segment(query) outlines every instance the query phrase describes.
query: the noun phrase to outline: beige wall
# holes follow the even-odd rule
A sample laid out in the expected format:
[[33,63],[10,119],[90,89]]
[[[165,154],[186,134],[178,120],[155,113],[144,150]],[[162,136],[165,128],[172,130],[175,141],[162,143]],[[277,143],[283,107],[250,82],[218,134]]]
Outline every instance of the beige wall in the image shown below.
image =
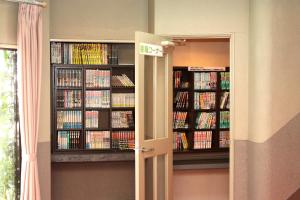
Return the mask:
[[3,0],[0,0],[0,46],[1,44],[12,45],[16,45],[17,41],[17,19],[18,5],[15,3],[7,2]]
[[173,66],[193,66],[200,67],[198,66],[213,67],[224,67],[230,65],[230,44],[228,39],[203,39],[199,40],[190,40],[186,41],[184,45],[176,46],[173,53]]
[[228,200],[229,192],[229,186],[228,184],[229,180],[229,176],[228,169],[210,169],[206,170],[174,170],[174,200],[197,200],[201,199],[206,200]]
[[141,31],[147,31],[148,27],[148,0],[112,0],[108,1],[90,0],[89,1],[83,0],[51,0],[51,12],[50,37],[53,39],[73,39],[104,40],[102,39],[130,40],[134,40],[134,31],[140,30]]

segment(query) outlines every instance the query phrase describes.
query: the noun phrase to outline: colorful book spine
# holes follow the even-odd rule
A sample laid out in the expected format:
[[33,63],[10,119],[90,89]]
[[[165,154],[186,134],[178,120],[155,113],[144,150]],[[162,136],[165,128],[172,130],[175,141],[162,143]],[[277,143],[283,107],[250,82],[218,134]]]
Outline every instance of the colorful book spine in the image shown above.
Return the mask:
[[62,45],[63,44],[54,42],[52,43],[51,44],[51,63],[61,64],[62,62]]
[[59,87],[80,87],[82,82],[82,77],[81,75],[82,71],[80,70],[63,69],[59,69],[58,71],[57,69],[56,80],[56,85]]
[[78,129],[82,128],[82,115],[81,111],[58,111],[57,114],[57,129]]
[[113,149],[126,150],[133,150],[135,146],[135,135],[134,131],[114,131],[116,132],[112,132],[112,147]]
[[183,78],[183,72],[181,71],[175,71],[173,72],[174,88],[187,88],[189,87],[189,83],[188,81],[184,81]]
[[56,94],[57,107],[60,108],[77,108],[81,107],[81,101],[82,95],[80,90],[58,90]]
[[194,149],[208,149],[212,148],[212,131],[198,131],[194,132]]
[[85,127],[88,128],[98,128],[99,124],[98,120],[99,118],[99,116],[98,111],[86,111],[85,114]]
[[186,122],[187,118],[187,114],[189,113],[185,112],[173,112],[173,127],[174,129],[183,128],[187,129],[188,127],[188,123]]
[[194,73],[194,89],[205,90],[215,90],[217,85],[217,73],[215,72],[196,72],[198,73]]
[[228,148],[230,145],[230,140],[229,131],[220,131],[219,142],[219,147],[222,148]]
[[126,74],[121,74],[123,75],[113,75],[112,78],[112,86],[115,87],[134,87],[134,83],[129,78]]
[[88,108],[109,108],[110,106],[110,91],[108,90],[101,90],[99,91],[86,91],[85,100],[85,106]]
[[215,108],[216,100],[216,93],[214,92],[202,92],[204,93],[195,92],[194,95],[194,109],[213,109]]
[[109,149],[110,147],[110,131],[86,131],[86,149]]
[[220,109],[229,109],[230,107],[230,101],[229,92],[223,92],[220,100]]
[[129,128],[134,127],[134,124],[133,111],[113,111],[112,114],[112,128]]
[[174,132],[173,135],[173,150],[177,150],[178,151],[183,150],[187,150],[189,146],[188,145],[187,136],[186,138],[186,133],[184,132]]
[[93,88],[110,87],[110,71],[108,70],[86,70],[86,80],[85,78],[86,83],[86,87],[89,88]]
[[220,114],[220,128],[229,128],[230,126],[230,112],[228,111],[221,111]]
[[64,149],[79,149],[80,147],[80,131],[58,131],[57,134],[57,149],[61,150]]
[[221,89],[224,90],[229,90],[230,88],[230,73],[228,72],[223,72],[219,73],[221,74]]
[[216,113],[214,112],[200,112],[202,113],[197,113],[195,124],[195,128],[198,129],[212,129],[216,128]]
[[112,107],[134,107],[135,105],[135,97],[134,93],[113,93],[112,96]]
[[188,96],[188,92],[177,92],[177,93],[174,100],[175,106],[178,109],[182,108],[187,109],[189,105],[188,102],[189,104],[188,99],[189,101]]

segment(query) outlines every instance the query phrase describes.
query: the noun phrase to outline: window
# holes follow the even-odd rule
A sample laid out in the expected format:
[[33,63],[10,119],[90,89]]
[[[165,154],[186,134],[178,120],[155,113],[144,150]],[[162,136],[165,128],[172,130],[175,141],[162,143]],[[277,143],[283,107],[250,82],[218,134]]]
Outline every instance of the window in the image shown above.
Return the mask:
[[19,128],[18,118],[17,87],[17,72],[16,61],[17,55],[16,50],[12,50],[0,49],[0,118],[0,199],[8,200],[19,199],[20,169],[20,151]]

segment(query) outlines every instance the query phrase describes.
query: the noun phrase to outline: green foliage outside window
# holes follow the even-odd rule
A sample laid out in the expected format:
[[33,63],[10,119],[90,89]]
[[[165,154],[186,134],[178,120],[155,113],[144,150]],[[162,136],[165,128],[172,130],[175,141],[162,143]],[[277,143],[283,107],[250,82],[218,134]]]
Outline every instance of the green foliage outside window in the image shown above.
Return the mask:
[[15,145],[16,139],[16,107],[15,84],[16,76],[15,72],[16,60],[16,52],[8,50],[0,50],[0,200],[12,200],[16,199],[17,194],[16,189],[16,151]]

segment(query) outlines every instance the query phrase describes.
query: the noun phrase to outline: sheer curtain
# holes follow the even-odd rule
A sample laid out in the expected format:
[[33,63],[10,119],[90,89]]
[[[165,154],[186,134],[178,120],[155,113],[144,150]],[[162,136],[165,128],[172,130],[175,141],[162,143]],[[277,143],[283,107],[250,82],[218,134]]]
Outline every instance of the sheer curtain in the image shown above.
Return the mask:
[[21,181],[21,200],[40,200],[40,191],[37,160],[37,148],[39,116],[41,77],[42,49],[42,8],[36,5],[22,4],[19,5],[18,22],[18,82],[19,100],[20,130],[21,136],[22,158]]

